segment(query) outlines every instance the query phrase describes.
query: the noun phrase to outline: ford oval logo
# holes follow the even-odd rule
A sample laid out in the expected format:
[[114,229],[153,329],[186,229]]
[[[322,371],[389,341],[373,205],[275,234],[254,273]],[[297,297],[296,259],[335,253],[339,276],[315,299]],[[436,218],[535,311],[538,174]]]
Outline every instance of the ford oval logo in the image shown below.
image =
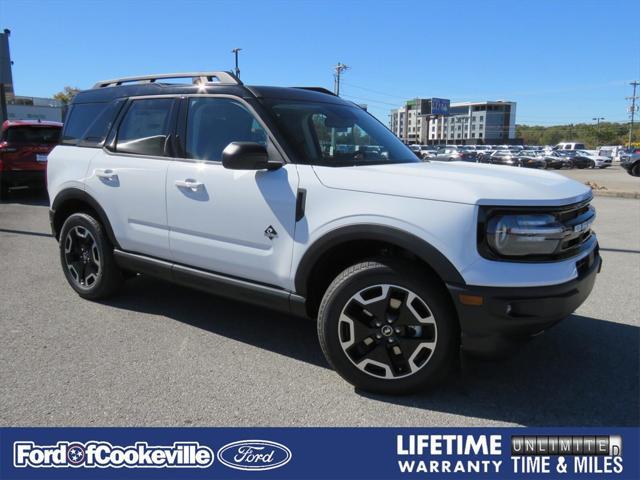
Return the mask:
[[218,460],[223,464],[233,469],[252,471],[258,471],[274,469],[283,466],[291,460],[292,454],[290,450],[285,446],[276,442],[261,440],[244,440],[227,444],[218,451]]

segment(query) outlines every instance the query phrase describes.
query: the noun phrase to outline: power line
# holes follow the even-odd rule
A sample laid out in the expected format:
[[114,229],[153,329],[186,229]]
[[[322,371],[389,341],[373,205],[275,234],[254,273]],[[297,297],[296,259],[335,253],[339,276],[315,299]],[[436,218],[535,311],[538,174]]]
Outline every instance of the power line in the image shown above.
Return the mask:
[[364,97],[355,96],[350,94],[348,95],[343,95],[343,97],[356,99],[357,100],[367,101],[373,103],[377,103],[383,105],[392,106],[398,108],[399,108],[398,104],[396,103],[391,103]]
[[343,82],[344,85],[347,85],[353,88],[354,88],[385,96],[392,98],[396,98],[404,100],[411,97],[404,96],[394,95],[381,91],[372,89],[367,87],[364,87],[353,84],[349,82]]

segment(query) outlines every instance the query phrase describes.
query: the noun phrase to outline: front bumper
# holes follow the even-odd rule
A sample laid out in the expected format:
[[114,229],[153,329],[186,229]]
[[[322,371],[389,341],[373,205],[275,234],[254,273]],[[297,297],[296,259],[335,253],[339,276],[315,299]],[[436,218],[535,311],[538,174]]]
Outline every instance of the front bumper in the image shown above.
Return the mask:
[[579,260],[576,264],[578,275],[574,280],[558,285],[535,287],[492,287],[447,285],[457,310],[462,333],[462,347],[465,351],[479,354],[492,353],[508,349],[520,341],[543,331],[554,325],[574,312],[585,300],[592,290],[596,276],[601,268],[602,261],[597,246],[589,255]]

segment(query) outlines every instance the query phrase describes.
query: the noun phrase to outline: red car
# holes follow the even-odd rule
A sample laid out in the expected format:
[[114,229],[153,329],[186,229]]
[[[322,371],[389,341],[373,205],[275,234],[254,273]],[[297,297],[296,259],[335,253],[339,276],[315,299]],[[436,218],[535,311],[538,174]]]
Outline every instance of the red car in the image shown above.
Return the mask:
[[8,121],[3,122],[0,134],[0,199],[6,198],[10,187],[27,185],[38,188],[46,187],[47,154],[51,151],[58,142],[63,124],[58,122],[16,120],[18,121]]

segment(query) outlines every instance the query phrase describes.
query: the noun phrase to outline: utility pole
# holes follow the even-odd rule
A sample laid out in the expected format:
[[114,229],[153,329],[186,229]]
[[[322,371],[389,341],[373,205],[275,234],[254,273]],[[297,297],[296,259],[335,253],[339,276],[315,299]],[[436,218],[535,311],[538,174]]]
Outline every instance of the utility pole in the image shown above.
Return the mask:
[[243,49],[239,48],[235,48],[230,52],[234,53],[235,57],[235,73],[236,77],[240,78],[240,71],[238,61],[238,56],[239,52]]
[[[596,137],[597,143],[600,143],[600,134],[599,125],[600,121],[606,119],[603,117],[593,117],[592,120],[597,122],[596,131]],[[595,146],[598,147],[598,145]]]
[[[334,68],[335,71],[334,76],[334,92],[337,97],[340,93],[340,80],[342,72],[343,72],[350,68],[346,65],[339,62]],[[336,151],[336,130],[333,126],[331,132],[331,138],[330,155],[333,156]],[[353,131],[354,140],[355,138],[355,131]]]
[[340,80],[342,72],[343,72],[349,69],[350,67],[340,62],[333,68],[335,69],[334,80],[334,92],[338,97],[340,94]]
[[636,96],[636,89],[640,82],[634,81],[629,84],[633,87],[633,95],[630,97],[626,97],[627,100],[631,100],[631,105],[629,109],[630,111],[631,117],[629,133],[628,148],[631,148],[633,128],[634,124],[634,119],[636,107],[635,104],[636,99],[638,99],[638,96]]

